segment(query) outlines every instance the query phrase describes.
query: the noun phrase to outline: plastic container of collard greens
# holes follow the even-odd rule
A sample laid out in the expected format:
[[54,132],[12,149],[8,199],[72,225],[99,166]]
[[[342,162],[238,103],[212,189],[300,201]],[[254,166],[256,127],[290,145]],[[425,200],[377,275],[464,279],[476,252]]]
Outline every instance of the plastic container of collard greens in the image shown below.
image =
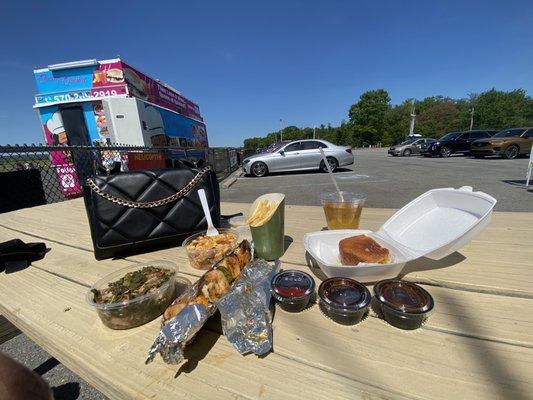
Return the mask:
[[112,329],[128,329],[142,325],[160,316],[176,296],[176,289],[183,290],[191,284],[188,280],[176,277],[177,267],[174,263],[166,261],[155,261],[151,262],[134,264],[107,275],[95,283],[88,292],[86,298],[87,302],[95,308],[104,325]]

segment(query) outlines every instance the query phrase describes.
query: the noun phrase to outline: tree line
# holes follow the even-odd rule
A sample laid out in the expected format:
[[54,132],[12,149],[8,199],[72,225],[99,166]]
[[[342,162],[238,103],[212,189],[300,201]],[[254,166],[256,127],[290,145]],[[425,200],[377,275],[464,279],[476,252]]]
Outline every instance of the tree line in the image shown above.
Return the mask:
[[[520,126],[533,126],[533,100],[522,88],[506,92],[497,90],[493,89],[477,94],[470,94],[467,98],[455,99],[443,96],[431,96],[420,100],[408,99],[397,105],[391,105],[390,96],[386,90],[380,89],[364,92],[356,102],[348,109],[348,120],[343,120],[339,126],[329,124],[316,127],[316,138],[324,139],[336,144],[349,145],[353,147],[363,147],[380,144],[386,146],[396,144],[408,135],[411,112],[414,106],[416,116],[415,133],[428,137],[438,138],[448,132],[466,130],[470,129],[471,113],[473,108],[473,129],[501,129]],[[245,149],[252,150],[265,147],[279,140],[283,132],[283,140],[308,139],[313,138],[313,128],[307,127],[288,126],[279,131],[273,132],[261,137],[252,137],[244,140]]]

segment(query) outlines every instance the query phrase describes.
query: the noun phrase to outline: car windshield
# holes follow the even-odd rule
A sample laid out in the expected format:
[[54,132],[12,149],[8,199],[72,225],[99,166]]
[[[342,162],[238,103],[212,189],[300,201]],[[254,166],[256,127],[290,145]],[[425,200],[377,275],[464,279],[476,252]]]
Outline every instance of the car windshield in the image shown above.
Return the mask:
[[265,151],[266,152],[270,153],[275,152],[280,149],[280,148],[286,144],[285,142],[280,142],[282,143],[276,143],[269,146]]
[[400,145],[405,145],[410,144],[419,139],[417,138],[410,138],[400,143]]
[[461,133],[459,132],[450,132],[452,133],[448,133],[441,138],[440,140],[442,141],[453,140],[457,138]]
[[493,137],[517,137],[521,135],[525,130],[526,129],[506,129],[508,130],[503,130],[499,132],[492,136]]

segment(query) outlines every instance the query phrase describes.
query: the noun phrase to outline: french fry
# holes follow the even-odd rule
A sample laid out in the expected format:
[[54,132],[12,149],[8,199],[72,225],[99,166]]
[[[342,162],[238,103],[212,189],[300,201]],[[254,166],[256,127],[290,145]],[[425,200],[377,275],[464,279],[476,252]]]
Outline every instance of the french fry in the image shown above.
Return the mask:
[[254,211],[247,220],[247,224],[253,227],[261,226],[262,224],[266,222],[276,208],[276,204],[265,199],[262,199],[258,204]]

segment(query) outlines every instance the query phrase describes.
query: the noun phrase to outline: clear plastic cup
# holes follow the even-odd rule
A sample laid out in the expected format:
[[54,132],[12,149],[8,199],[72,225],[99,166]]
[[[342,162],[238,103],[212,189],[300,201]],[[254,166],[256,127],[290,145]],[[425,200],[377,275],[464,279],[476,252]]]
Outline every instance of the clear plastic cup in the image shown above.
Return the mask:
[[338,192],[324,193],[320,196],[321,202],[325,213],[327,225],[329,230],[342,229],[355,229],[359,228],[360,217],[366,198],[366,194],[362,193],[358,193],[341,191],[342,198]]

